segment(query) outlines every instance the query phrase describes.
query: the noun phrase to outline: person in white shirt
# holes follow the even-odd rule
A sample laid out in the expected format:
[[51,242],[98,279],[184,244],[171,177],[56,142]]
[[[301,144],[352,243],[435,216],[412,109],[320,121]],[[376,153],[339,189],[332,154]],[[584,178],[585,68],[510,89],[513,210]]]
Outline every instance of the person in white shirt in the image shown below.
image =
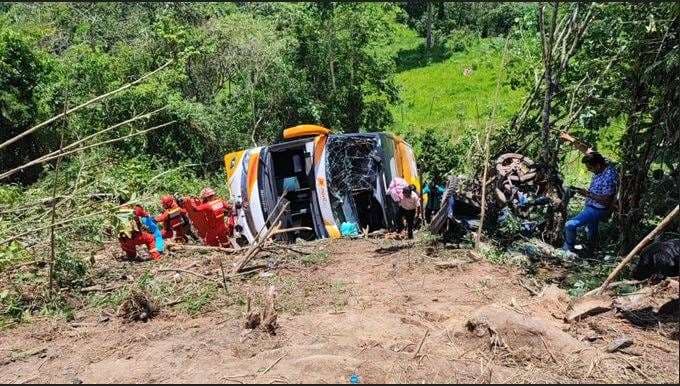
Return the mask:
[[397,231],[401,232],[403,229],[403,220],[406,219],[408,236],[409,240],[413,238],[413,231],[415,218],[417,209],[419,209],[421,205],[419,196],[411,186],[403,188],[403,198],[398,202],[397,223]]

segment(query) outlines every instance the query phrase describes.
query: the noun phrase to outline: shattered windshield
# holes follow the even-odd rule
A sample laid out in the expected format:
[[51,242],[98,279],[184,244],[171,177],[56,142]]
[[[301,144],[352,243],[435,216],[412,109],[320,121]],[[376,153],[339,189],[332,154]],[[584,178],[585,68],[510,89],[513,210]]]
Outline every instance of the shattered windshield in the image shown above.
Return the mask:
[[376,185],[376,180],[380,170],[381,156],[377,138],[373,137],[352,135],[354,136],[331,136],[327,144],[327,174],[328,188],[333,214],[340,223],[345,222],[358,223],[357,206],[352,195],[362,192],[368,192],[372,195]]

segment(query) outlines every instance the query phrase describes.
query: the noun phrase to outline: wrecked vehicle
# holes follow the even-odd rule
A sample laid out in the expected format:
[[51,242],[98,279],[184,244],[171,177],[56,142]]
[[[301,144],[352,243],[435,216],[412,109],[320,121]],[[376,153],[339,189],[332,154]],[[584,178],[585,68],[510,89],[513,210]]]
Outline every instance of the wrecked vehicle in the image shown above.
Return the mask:
[[284,228],[300,227],[305,229],[281,237],[297,237],[307,240],[319,238],[338,238],[342,236],[343,224],[352,224],[356,228],[363,230],[393,229],[395,225],[396,206],[386,192],[391,180],[398,176],[420,189],[420,181],[414,155],[410,146],[400,138],[388,133],[332,134],[324,127],[313,125],[300,125],[283,130],[283,142],[234,152],[225,155],[224,160],[231,199],[248,205],[248,210],[240,211],[237,221],[241,234],[250,244],[258,232],[265,227],[266,220],[275,208],[278,198],[284,195],[291,205],[283,220]]
[[[570,192],[564,191],[562,178],[557,171],[535,162],[522,154],[514,153],[504,153],[496,159],[485,184],[486,198],[485,227],[493,228],[504,227],[517,228],[516,232],[526,236],[536,235],[547,241],[559,243],[561,236],[561,226],[566,216],[566,209]],[[458,229],[454,234],[460,235],[477,229],[481,212],[482,192],[482,178],[478,177],[468,181],[458,177],[450,179],[441,210],[434,216],[430,226],[430,231],[436,234],[452,236],[452,227]]]

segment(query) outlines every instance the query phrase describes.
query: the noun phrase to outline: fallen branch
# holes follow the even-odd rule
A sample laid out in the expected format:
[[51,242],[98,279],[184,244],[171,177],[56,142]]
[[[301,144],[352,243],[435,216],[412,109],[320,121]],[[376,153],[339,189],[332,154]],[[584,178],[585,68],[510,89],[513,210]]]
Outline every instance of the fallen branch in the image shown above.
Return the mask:
[[621,270],[630,263],[635,256],[662,231],[666,228],[680,212],[680,205],[676,205],[676,207],[659,223],[656,228],[652,231],[630,251],[626,257],[611,273],[599,289],[597,293],[599,296],[604,292],[612,280],[617,277]]
[[97,215],[101,215],[110,211],[104,210],[73,218],[59,222],[46,226],[33,229],[30,230],[0,241],[0,245],[2,245],[18,239],[29,234],[31,234],[41,230],[44,230],[52,227],[53,226],[62,225],[86,218],[92,217]]
[[[280,222],[279,221],[286,211],[290,203],[284,199],[285,193],[278,200],[274,210],[266,221],[264,227],[258,232],[253,241],[252,245],[241,260],[237,262],[232,270],[232,274],[238,273],[261,249],[263,245],[270,237],[272,232],[277,231],[280,226]],[[273,224],[272,226],[264,230],[267,223]],[[269,220],[273,217],[273,220]]]
[[172,301],[165,303],[161,305],[162,308],[169,307],[182,303],[187,299],[180,299],[178,300]]
[[7,271],[11,271],[19,269],[25,267],[33,265],[43,265],[47,263],[46,261],[42,260],[38,260],[36,261],[32,261],[12,266],[7,268]]
[[160,269],[156,272],[179,272],[186,273],[217,283],[219,285],[223,284],[221,283],[215,279],[209,277],[189,270],[180,269],[176,268],[166,268],[164,269]]
[[425,333],[420,342],[416,351],[413,356],[413,359],[417,358],[420,352],[425,340],[429,334],[429,329],[426,329]]
[[[154,130],[176,123],[176,121],[171,121],[163,124],[159,125],[146,129],[135,132],[121,137],[99,142],[89,145],[72,150],[60,153],[53,156],[48,157],[40,159],[36,164],[41,164],[55,159],[61,157],[83,151],[92,148],[104,145],[121,141],[131,137],[141,135]],[[1,179],[6,177],[4,173],[0,175],[0,179]]]
[[644,372],[639,368],[636,366],[626,358],[622,356],[621,358],[626,362],[627,362],[629,366],[644,377],[649,382],[654,383],[654,381]]
[[[641,284],[646,282],[648,280],[622,280],[624,281],[619,281],[608,284],[608,288],[614,288],[626,285],[636,285]],[[584,294],[583,296],[589,296],[597,294],[597,293],[600,289],[600,287],[598,287]]]
[[261,375],[263,375],[265,374],[270,370],[283,359],[286,355],[287,354],[284,354],[280,357],[273,363],[262,372]]
[[43,354],[47,352],[47,347],[42,347],[44,348],[35,349],[22,352],[16,355],[11,357],[10,360],[12,362],[30,357],[37,355]]
[[555,363],[559,363],[558,362],[551,350],[549,348],[542,334],[539,334],[540,338],[546,350],[549,354],[552,359]]
[[147,74],[132,82],[126,84],[117,89],[89,100],[75,107],[53,117],[36,125],[16,136],[0,144],[0,150],[24,137],[53,122],[83,108],[129,88],[140,83],[171,64],[175,60],[171,59],[157,69]]
[[409,242],[407,243],[393,245],[385,247],[380,247],[374,250],[374,252],[381,253],[386,253],[399,251],[399,250],[411,248],[415,246],[415,242]]
[[212,246],[193,245],[183,244],[173,243],[175,244],[168,244],[170,250],[186,250],[209,251],[215,251],[227,253],[238,253],[244,250],[244,248],[234,249],[236,248],[228,248]]
[[281,229],[271,233],[271,236],[275,236],[274,235],[286,233],[299,231],[304,230],[308,231],[312,231],[313,229],[309,227],[291,227],[293,228],[289,228]]
[[99,285],[93,285],[95,286],[85,287],[80,289],[80,291],[84,293],[95,292],[110,292],[117,289],[124,287],[124,285],[116,285],[109,287],[103,288]]
[[435,267],[440,269],[455,268],[459,268],[463,265],[469,263],[469,261],[456,260],[453,260],[449,261],[435,262],[434,265]]
[[138,115],[125,121],[113,125],[105,129],[98,131],[75,142],[63,147],[63,149],[57,150],[47,154],[1,174],[0,179],[6,178],[28,167],[39,164],[44,160],[61,154],[94,137],[110,131],[140,119],[147,118],[156,113],[166,109],[167,106],[148,113]]
[[534,289],[533,289],[527,284],[522,280],[521,279],[517,281],[520,285],[528,291],[529,291],[531,295],[536,296],[538,296],[540,293]]
[[308,252],[303,251],[287,246],[275,243],[272,244],[272,245],[262,249],[268,251],[272,249],[278,249],[276,248],[287,250],[303,255],[310,255],[310,253]]

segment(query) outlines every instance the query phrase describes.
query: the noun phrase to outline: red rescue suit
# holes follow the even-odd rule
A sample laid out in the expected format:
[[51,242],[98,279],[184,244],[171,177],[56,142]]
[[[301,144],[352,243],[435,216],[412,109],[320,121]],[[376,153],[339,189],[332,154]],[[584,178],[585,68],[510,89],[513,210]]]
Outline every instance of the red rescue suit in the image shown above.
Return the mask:
[[123,234],[119,235],[119,243],[128,258],[133,259],[137,257],[136,246],[141,245],[147,245],[151,259],[155,260],[159,260],[161,257],[160,253],[157,251],[154,237],[149,233],[143,230],[143,228],[138,217],[136,215],[134,221],[135,221],[137,229],[132,232],[130,238]]
[[176,233],[175,240],[182,243],[189,242],[184,228],[188,225],[188,219],[186,211],[178,206],[176,202],[173,201],[172,206],[156,217],[156,222],[163,223],[162,236],[165,239],[172,238]]
[[[230,246],[229,237],[233,234],[234,220],[232,215],[233,211],[231,205],[227,202],[214,196],[198,206],[192,202],[192,206],[195,211],[201,212],[206,215],[206,219],[209,225],[209,229],[206,234],[204,242],[208,245],[213,246]],[[227,224],[225,224],[225,215],[227,218]]]

